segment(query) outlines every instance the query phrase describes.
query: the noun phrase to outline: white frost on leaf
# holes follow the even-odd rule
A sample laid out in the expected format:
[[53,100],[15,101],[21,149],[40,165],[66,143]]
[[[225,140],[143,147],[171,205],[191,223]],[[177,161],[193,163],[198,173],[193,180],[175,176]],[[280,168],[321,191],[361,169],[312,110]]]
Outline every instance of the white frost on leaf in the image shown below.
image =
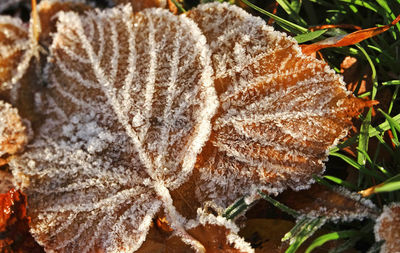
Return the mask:
[[11,107],[11,105],[0,100],[0,167],[2,164],[2,157],[8,155],[13,155],[23,150],[28,141],[28,132],[26,127],[23,123],[18,113],[17,109]]
[[[197,208],[197,220],[189,222],[186,226],[186,230],[193,234],[197,233],[199,234],[204,233],[201,237],[210,241],[207,242],[212,246],[220,244],[220,245],[227,244],[226,246],[233,248],[228,252],[243,252],[254,253],[254,250],[251,245],[238,235],[239,229],[234,222],[223,217],[219,215],[218,216],[208,213],[202,208]],[[221,230],[226,231],[224,236],[222,236],[227,238],[221,238],[219,235]],[[222,247],[220,252],[223,252]],[[210,252],[214,252],[211,249]]]
[[376,223],[374,228],[375,238],[376,242],[384,240],[385,242],[381,247],[381,253],[400,252],[400,203],[393,203],[388,206],[384,206],[383,211],[380,216],[376,219]]
[[275,194],[289,187],[296,190],[307,188],[313,182],[312,175],[322,173],[324,169],[323,161],[327,159],[329,148],[345,135],[351,124],[351,112],[356,110],[354,100],[344,88],[344,84],[340,76],[335,74],[325,63],[302,54],[295,40],[282,33],[275,31],[260,18],[252,16],[237,6],[217,3],[203,4],[186,14],[197,23],[207,39],[211,52],[212,65],[215,73],[214,85],[218,94],[221,107],[213,123],[213,129],[210,140],[201,156],[199,165],[201,178],[198,182],[198,190],[197,195],[200,200],[215,200],[217,204],[225,207],[239,197],[248,194],[256,194],[256,190],[262,190]]
[[[94,248],[108,252],[132,252],[139,248],[145,238],[153,217],[162,207],[173,230],[197,243],[184,232],[185,219],[175,210],[169,191],[180,186],[192,172],[197,155],[208,138],[211,130],[210,121],[218,104],[211,78],[212,72],[205,38],[191,20],[182,16],[174,16],[167,11],[159,9],[150,9],[134,14],[128,5],[103,11],[93,11],[81,16],[71,12],[59,14],[57,28],[50,50],[49,64],[47,68],[49,86],[37,101],[41,101],[39,106],[47,116],[47,120],[36,134],[34,141],[23,155],[10,163],[13,173],[27,195],[32,219],[31,230],[35,238],[48,252],[88,252]],[[28,177],[29,183],[21,182]]]

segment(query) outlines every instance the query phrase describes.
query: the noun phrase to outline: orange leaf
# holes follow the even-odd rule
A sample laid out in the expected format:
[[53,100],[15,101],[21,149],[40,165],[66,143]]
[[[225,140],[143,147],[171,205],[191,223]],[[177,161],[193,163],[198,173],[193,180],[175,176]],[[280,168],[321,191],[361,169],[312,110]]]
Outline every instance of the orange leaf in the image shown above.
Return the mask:
[[29,228],[30,218],[26,216],[26,207],[27,203],[26,196],[18,190],[12,189],[8,193],[0,194],[0,233],[3,235],[0,239],[0,252],[12,253],[23,252],[43,252],[43,250],[34,240],[29,232]]
[[362,41],[366,39],[370,38],[386,31],[400,21],[400,15],[388,25],[366,29],[358,31],[345,35],[328,38],[310,45],[302,45],[302,52],[307,55],[309,55],[319,50],[324,48],[335,47],[341,47],[346,46],[353,45]]

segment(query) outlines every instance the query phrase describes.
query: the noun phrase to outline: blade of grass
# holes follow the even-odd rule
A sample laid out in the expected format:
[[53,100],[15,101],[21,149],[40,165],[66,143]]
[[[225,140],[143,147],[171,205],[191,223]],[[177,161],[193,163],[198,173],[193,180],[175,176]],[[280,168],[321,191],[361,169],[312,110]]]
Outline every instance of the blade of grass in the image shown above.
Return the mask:
[[291,239],[291,244],[287,250],[286,249],[285,253],[292,253],[296,252],[299,247],[310,237],[321,227],[325,224],[326,220],[324,217],[317,217],[319,218],[314,218],[308,219],[306,223],[302,226],[300,231],[296,236]]
[[[400,132],[400,124],[390,116],[383,111],[384,110],[378,109],[378,111],[379,111],[383,114],[387,121],[388,121],[389,125],[392,125],[396,130]],[[400,114],[398,115],[396,116],[400,116]]]
[[[383,133],[389,129],[390,129],[390,125],[387,119],[385,119],[387,120],[376,127],[374,127],[370,126],[369,131],[369,136],[372,137],[379,135]],[[394,122],[400,123],[400,114],[397,115],[393,117],[391,117]]]
[[380,175],[375,171],[366,169],[364,165],[361,165],[357,162],[351,158],[345,155],[338,153],[331,153],[330,155],[339,157],[340,158],[350,165],[355,168],[361,172],[363,172],[359,174],[363,174],[378,178],[382,180],[384,180],[384,177]]
[[245,203],[245,198],[243,197],[241,198],[231,205],[226,209],[222,216],[228,219],[232,219],[245,210],[250,206]]
[[262,198],[266,200],[270,203],[284,212],[285,212],[294,217],[298,217],[300,214],[296,211],[270,197],[266,194],[260,191],[258,192]]
[[382,85],[385,85],[383,86],[388,85],[400,85],[400,80],[390,80],[392,81],[387,81],[382,83]]
[[287,0],[276,0],[279,4],[285,11],[289,16],[291,18],[297,23],[303,26],[307,26],[307,24],[305,20],[299,16],[298,12],[295,11],[291,5]]
[[280,24],[281,24],[282,28],[286,29],[296,34],[302,33],[306,33],[308,30],[308,29],[279,17],[251,3],[247,0],[240,0],[244,3],[255,10],[274,19],[274,20]]
[[299,44],[302,43],[313,40],[319,37],[327,31],[326,29],[322,30],[319,30],[312,32],[301,34],[298,35],[294,37]]
[[354,185],[346,181],[336,177],[328,175],[325,175],[324,178],[325,178],[345,187],[346,188],[353,190],[357,190],[359,188]]
[[359,232],[355,230],[347,230],[345,231],[341,231],[329,233],[321,236],[315,239],[308,247],[305,252],[305,253],[309,253],[316,248],[324,244],[329,241],[336,240],[340,239],[353,237],[355,235],[359,234]]
[[182,5],[176,0],[171,0],[175,6],[179,9],[180,12],[185,13],[186,11]]
[[376,193],[383,192],[390,192],[400,190],[400,181],[396,182],[393,182],[385,183],[382,185],[378,187],[376,187],[374,192]]

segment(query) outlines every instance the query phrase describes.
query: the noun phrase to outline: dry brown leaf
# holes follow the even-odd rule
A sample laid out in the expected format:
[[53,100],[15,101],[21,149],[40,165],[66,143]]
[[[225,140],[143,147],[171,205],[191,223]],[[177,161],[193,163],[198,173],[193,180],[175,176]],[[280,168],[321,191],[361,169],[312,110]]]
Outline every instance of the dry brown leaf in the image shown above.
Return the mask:
[[329,148],[345,135],[352,124],[351,120],[367,103],[355,98],[345,90],[343,80],[323,62],[304,55],[294,39],[275,31],[260,18],[254,17],[237,7],[226,4],[210,3],[190,11],[187,15],[197,23],[205,35],[210,47],[212,64],[214,71],[215,85],[221,105],[213,122],[213,131],[196,164],[198,171],[193,182],[197,183],[197,190],[196,194],[200,201],[209,200],[216,201],[218,205],[225,207],[241,196],[248,194],[256,194],[256,190],[261,189],[271,194],[275,194],[289,187],[298,190],[306,187],[313,182],[312,175],[322,173]]
[[374,229],[375,233],[375,237],[376,241],[384,240],[385,242],[381,248],[381,253],[391,253],[400,252],[400,203],[392,203],[391,205],[385,206],[382,213],[378,218]]
[[377,210],[374,204],[370,200],[362,198],[359,194],[350,192],[343,188],[338,188],[330,189],[320,185],[316,184],[310,187],[310,189],[297,192],[291,191],[286,191],[279,195],[279,201],[293,209],[309,216],[324,216],[334,221],[340,220],[342,221],[361,220],[365,218],[377,218]]
[[400,15],[388,25],[371,28],[366,29],[357,31],[349,34],[348,35],[332,37],[309,45],[302,45],[302,52],[307,55],[309,55],[319,50],[324,48],[335,47],[341,47],[346,46],[353,45],[362,41],[366,39],[370,38],[386,31],[400,21]]

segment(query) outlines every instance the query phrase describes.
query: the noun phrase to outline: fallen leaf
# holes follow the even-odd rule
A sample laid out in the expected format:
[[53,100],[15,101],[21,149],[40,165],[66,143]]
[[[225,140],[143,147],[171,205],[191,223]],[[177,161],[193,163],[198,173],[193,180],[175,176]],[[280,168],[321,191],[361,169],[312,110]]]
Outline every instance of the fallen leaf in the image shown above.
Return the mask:
[[153,218],[160,209],[164,210],[171,227],[190,244],[196,247],[200,244],[184,231],[184,219],[174,208],[169,190],[180,186],[192,171],[197,154],[208,137],[210,129],[210,119],[218,105],[212,83],[208,55],[205,39],[194,23],[184,16],[174,16],[166,10],[150,9],[134,14],[130,5],[103,11],[91,11],[82,16],[72,12],[61,12],[50,51],[51,59],[48,67],[49,85],[37,99],[40,111],[46,115],[46,120],[35,134],[35,138],[24,154],[10,163],[16,181],[28,196],[30,214],[32,218],[31,231],[36,240],[47,250],[67,252],[85,252],[95,249],[107,251],[134,251],[139,248],[145,239]]
[[383,240],[385,241],[381,248],[381,253],[400,252],[400,204],[398,203],[392,203],[391,205],[385,206],[382,213],[378,218],[374,229],[375,235],[375,239],[377,242]]
[[346,46],[353,45],[362,41],[366,39],[370,38],[386,31],[396,24],[396,23],[400,21],[400,15],[388,25],[361,30],[351,33],[347,35],[343,35],[334,37],[331,37],[321,41],[308,45],[303,45],[301,46],[303,54],[309,55],[319,50],[324,48],[335,47],[341,47]]
[[367,102],[355,98],[345,90],[341,77],[335,74],[325,63],[302,54],[295,40],[282,33],[274,31],[260,18],[252,16],[240,8],[226,4],[210,3],[191,10],[187,15],[197,23],[205,35],[210,46],[212,64],[214,71],[214,82],[221,105],[212,123],[213,129],[210,138],[199,157],[195,173],[196,195],[200,201],[211,200],[224,208],[243,195],[257,195],[257,190],[263,190],[271,194],[276,194],[287,188],[299,190],[314,182],[312,174],[321,174],[324,170],[323,161],[327,159],[327,150],[345,135],[352,124],[351,120]]
[[349,191],[343,188],[336,188],[330,189],[320,185],[316,184],[309,189],[296,192],[294,191],[286,191],[281,194],[278,199],[280,202],[295,210],[308,216],[315,217],[324,216],[333,221],[343,221],[362,220],[366,218],[373,219],[377,217],[377,209],[373,203],[369,200],[361,197],[361,195]]
[[71,2],[60,2],[56,1],[42,0],[38,6],[38,15],[40,22],[41,30],[39,39],[42,46],[50,47],[52,40],[51,34],[56,33],[56,24],[58,20],[57,14],[62,11],[71,11],[82,14],[86,11],[93,9],[88,5],[87,5],[81,1]]

